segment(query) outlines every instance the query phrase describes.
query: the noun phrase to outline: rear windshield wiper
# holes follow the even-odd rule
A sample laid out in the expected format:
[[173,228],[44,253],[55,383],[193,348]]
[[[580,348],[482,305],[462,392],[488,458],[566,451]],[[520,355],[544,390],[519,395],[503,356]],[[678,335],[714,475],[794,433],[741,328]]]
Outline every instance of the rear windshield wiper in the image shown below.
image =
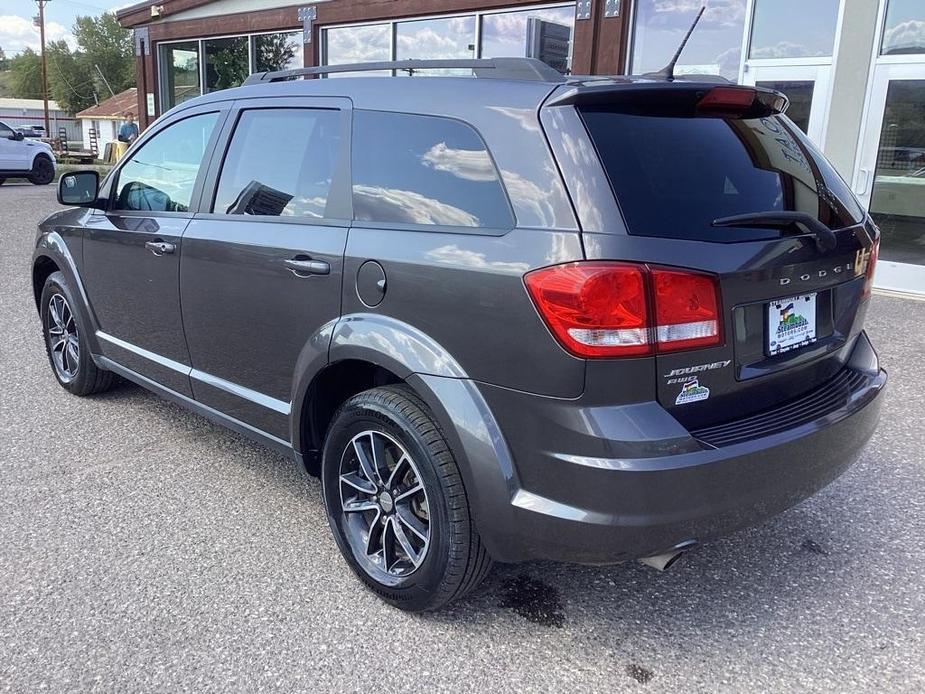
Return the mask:
[[837,238],[835,232],[827,227],[814,216],[804,212],[786,211],[767,211],[730,216],[716,219],[711,223],[713,227],[741,227],[778,228],[782,230],[795,226],[804,229],[801,233],[807,233],[813,236],[817,248],[821,253],[835,248],[837,244]]

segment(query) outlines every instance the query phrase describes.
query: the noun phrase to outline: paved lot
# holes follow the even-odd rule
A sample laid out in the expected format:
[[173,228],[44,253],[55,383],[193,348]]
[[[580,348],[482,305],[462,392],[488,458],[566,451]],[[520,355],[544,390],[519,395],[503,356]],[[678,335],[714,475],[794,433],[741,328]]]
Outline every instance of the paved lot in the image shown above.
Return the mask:
[[925,481],[925,302],[876,297],[869,326],[892,378],[882,427],[858,464],[828,490],[765,526],[701,548],[664,575],[635,564],[600,569],[542,564],[498,568],[476,595],[437,615],[408,616],[386,607],[354,581],[328,533],[317,481],[301,479],[289,461],[127,383],[106,396],[83,400],[69,396],[56,385],[45,358],[27,276],[35,223],[55,208],[53,189],[6,184],[0,193],[0,691],[321,691],[540,690],[680,692],[925,691]]

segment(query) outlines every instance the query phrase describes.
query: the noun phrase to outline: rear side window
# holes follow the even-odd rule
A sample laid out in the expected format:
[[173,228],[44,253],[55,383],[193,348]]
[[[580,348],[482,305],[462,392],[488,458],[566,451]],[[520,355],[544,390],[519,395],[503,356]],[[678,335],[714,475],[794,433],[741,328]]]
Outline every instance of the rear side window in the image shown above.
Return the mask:
[[814,150],[799,130],[778,117],[755,119],[692,118],[639,115],[587,109],[581,113],[609,178],[631,234],[708,241],[731,241],[779,237],[779,230],[712,227],[712,221],[720,217],[769,211],[806,211],[831,228],[838,229],[857,224],[864,216],[853,195],[824,158]]
[[481,138],[471,127],[459,121],[437,117],[357,110],[354,114],[354,133],[352,145],[353,193],[354,214],[357,220],[374,222],[472,227],[509,228],[513,226],[513,215],[493,162]]
[[204,155],[217,119],[217,113],[208,113],[187,118],[171,125],[156,134],[124,164],[118,175],[118,187],[113,209],[131,211],[187,212]]
[[340,112],[334,109],[279,109],[243,110],[233,134],[222,169],[212,211],[218,214],[323,218],[340,149]]

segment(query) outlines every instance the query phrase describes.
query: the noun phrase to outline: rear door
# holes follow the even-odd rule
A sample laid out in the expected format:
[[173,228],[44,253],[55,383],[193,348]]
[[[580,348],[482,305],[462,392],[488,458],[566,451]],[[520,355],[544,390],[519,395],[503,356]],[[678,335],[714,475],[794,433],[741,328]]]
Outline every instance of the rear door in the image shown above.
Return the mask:
[[276,98],[238,101],[225,127],[226,148],[214,158],[202,207],[185,232],[179,284],[183,305],[183,319],[193,367],[191,378],[196,400],[288,442],[293,376],[300,357],[328,350],[321,328],[339,316],[342,269],[350,216],[348,156],[351,103],[344,99],[310,98]]
[[[660,104],[650,112],[636,100],[631,111],[600,104],[578,109],[618,201],[625,228],[585,243],[589,258],[611,258],[705,271],[718,277],[722,308],[719,320],[724,339],[719,347],[656,354],[657,400],[687,426],[704,425],[768,408],[816,387],[840,370],[862,325],[867,272],[875,231],[865,225],[865,215],[843,181],[794,124],[783,116],[739,117],[729,113],[666,113]],[[767,228],[758,223],[716,227],[717,218],[765,212],[804,212],[835,233],[835,244],[798,226]],[[696,94],[701,99],[709,87]]]

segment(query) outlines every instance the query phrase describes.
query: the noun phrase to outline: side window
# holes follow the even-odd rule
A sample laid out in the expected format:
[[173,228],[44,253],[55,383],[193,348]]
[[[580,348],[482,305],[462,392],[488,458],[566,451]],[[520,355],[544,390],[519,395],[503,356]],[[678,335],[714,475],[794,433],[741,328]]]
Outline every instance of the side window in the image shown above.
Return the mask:
[[249,109],[242,112],[232,137],[222,169],[213,207],[215,214],[231,214],[323,218],[340,149],[341,137],[341,112],[336,110],[296,108]]
[[206,148],[218,117],[216,112],[191,117],[170,125],[142,146],[120,170],[114,209],[124,210],[188,212],[194,186]]
[[507,228],[513,226],[513,215],[493,162],[482,140],[472,128],[458,121],[439,117],[357,110],[354,114],[354,133],[352,145],[353,200],[355,219],[365,221],[478,227]]
[[14,134],[14,131],[4,123],[0,123],[0,137],[8,138]]

